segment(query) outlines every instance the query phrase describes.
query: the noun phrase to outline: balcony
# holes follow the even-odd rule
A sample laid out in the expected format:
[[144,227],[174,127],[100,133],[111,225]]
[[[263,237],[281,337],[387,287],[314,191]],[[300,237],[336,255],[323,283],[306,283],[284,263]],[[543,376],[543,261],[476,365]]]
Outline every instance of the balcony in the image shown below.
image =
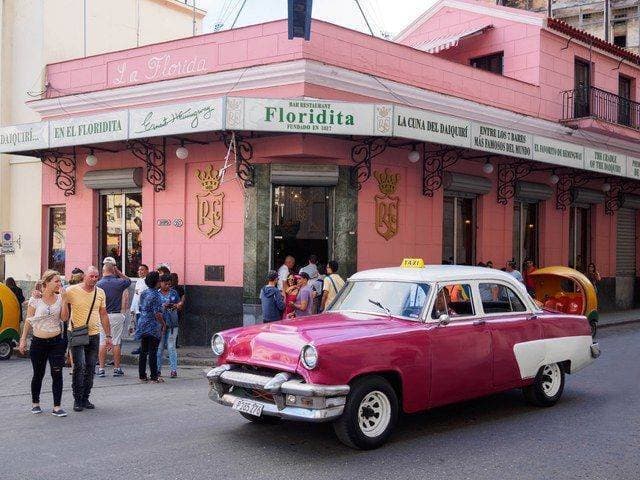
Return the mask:
[[628,127],[640,131],[640,104],[620,96],[595,87],[585,87],[563,92],[563,117],[561,121],[566,122],[587,118],[599,120],[613,124]]

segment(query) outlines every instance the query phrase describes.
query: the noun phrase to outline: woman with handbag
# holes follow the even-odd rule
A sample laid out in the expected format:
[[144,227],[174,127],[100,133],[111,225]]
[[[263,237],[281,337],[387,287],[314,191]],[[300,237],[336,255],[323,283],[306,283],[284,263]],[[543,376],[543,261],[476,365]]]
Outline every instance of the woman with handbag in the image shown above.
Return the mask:
[[66,413],[61,407],[61,401],[63,386],[62,370],[65,360],[67,341],[64,335],[64,326],[61,316],[61,312],[63,303],[61,287],[61,280],[57,271],[47,270],[42,277],[42,294],[40,298],[31,298],[28,303],[27,316],[24,326],[19,346],[20,353],[25,354],[27,337],[31,330],[33,335],[29,352],[33,368],[33,375],[31,383],[32,405],[31,413],[36,414],[43,413],[40,404],[40,393],[47,362],[49,362],[52,381],[53,398],[54,404],[52,414],[59,417],[66,417]]

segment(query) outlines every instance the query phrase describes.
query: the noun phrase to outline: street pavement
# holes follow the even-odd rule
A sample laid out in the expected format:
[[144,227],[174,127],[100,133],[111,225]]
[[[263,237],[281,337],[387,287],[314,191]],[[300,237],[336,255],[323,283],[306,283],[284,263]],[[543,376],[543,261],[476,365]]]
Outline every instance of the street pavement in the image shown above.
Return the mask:
[[403,418],[391,441],[379,450],[364,452],[351,450],[337,442],[330,425],[313,425],[294,423],[266,426],[253,425],[235,413],[210,401],[200,367],[181,368],[180,377],[159,385],[139,384],[132,366],[124,378],[96,378],[92,401],[97,405],[96,411],[71,412],[70,376],[65,368],[63,406],[70,412],[67,418],[56,418],[48,414],[51,404],[50,384],[47,379],[42,396],[43,415],[30,415],[29,385],[31,370],[27,360],[16,358],[0,364],[0,411],[4,420],[0,433],[0,479],[205,479],[364,479],[553,479],[638,480],[640,476],[640,323],[603,329],[598,337],[604,354],[590,368],[568,377],[563,399],[553,408],[541,409],[525,405],[518,390]]

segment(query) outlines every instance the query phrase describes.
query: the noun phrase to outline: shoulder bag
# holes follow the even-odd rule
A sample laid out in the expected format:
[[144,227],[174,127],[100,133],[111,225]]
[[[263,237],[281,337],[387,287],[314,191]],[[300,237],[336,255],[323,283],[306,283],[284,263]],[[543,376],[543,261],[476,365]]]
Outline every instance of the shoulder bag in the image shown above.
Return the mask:
[[97,287],[94,287],[94,294],[91,306],[89,310],[86,322],[84,326],[78,328],[74,328],[71,318],[69,319],[71,323],[72,329],[69,338],[70,338],[69,343],[70,347],[80,346],[84,346],[89,345],[88,323],[90,319],[92,313],[96,298],[97,294]]

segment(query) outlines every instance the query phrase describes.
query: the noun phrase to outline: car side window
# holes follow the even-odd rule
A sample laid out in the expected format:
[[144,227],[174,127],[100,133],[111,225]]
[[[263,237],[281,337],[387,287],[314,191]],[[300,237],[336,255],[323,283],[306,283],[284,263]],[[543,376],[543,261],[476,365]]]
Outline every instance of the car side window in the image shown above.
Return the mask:
[[454,318],[472,316],[475,314],[470,284],[452,284],[443,286],[438,291],[431,315],[432,319],[438,319],[441,315],[446,314]]
[[506,313],[519,312],[526,311],[526,307],[516,293],[510,288],[506,286],[494,283],[480,283],[479,288],[483,309],[485,314]]

